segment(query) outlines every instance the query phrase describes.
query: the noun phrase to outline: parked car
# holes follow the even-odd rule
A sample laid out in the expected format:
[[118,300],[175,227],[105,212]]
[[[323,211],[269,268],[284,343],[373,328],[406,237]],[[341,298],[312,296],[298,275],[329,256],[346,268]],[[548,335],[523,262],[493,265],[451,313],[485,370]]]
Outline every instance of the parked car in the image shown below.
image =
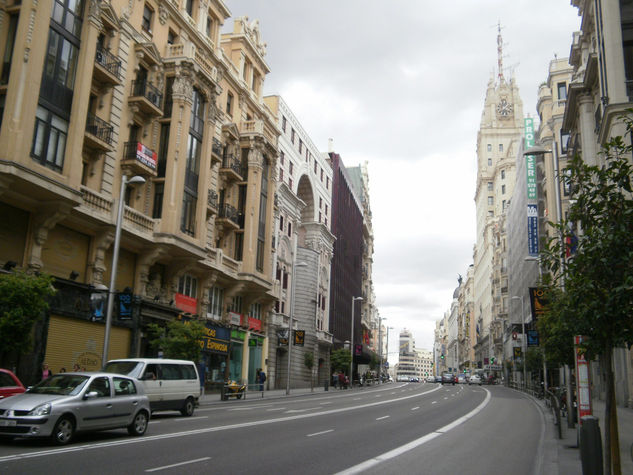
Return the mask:
[[149,401],[139,381],[128,377],[104,373],[77,372],[56,374],[30,388],[24,393],[0,401],[0,435],[7,437],[50,437],[53,443],[60,445],[68,444],[77,432],[126,428],[130,435],[140,436],[146,432],[150,416]]
[[474,374],[470,376],[468,383],[469,385],[474,384],[481,385],[482,383],[481,377],[479,375],[475,374]]
[[454,375],[450,373],[444,373],[442,376],[442,384],[450,384],[455,385],[456,379]]
[[420,382],[420,379],[417,377],[411,377],[409,382],[418,383]]
[[129,359],[112,360],[107,362],[104,371],[112,373],[117,373],[136,378],[140,380],[150,401],[151,411],[172,410],[180,411],[183,416],[192,416],[201,394],[199,375],[196,366],[193,362],[185,360],[142,358],[131,358]]
[[436,377],[431,375],[432,376],[427,376],[426,381],[426,382],[431,383],[437,382],[436,381]]
[[436,375],[435,378],[435,383],[442,383],[442,379],[443,379],[441,375]]
[[14,395],[24,393],[26,389],[19,379],[12,371],[5,369],[0,369],[0,400]]
[[457,383],[460,384],[465,384],[467,381],[466,376],[463,374],[459,374],[457,377]]

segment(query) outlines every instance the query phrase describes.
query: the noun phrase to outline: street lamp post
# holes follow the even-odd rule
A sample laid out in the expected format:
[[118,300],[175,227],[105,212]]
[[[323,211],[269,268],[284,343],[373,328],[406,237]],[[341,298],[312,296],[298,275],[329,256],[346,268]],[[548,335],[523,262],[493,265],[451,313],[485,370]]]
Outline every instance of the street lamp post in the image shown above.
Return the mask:
[[146,180],[140,176],[134,176],[128,180],[127,176],[123,174],[119,199],[117,217],[115,231],[115,238],[112,259],[110,285],[108,291],[108,296],[106,312],[105,328],[102,359],[102,366],[105,366],[108,358],[108,352],[111,328],[112,320],[112,315],[114,303],[114,296],[116,281],[119,252],[121,231],[124,206],[125,192],[128,185],[144,184]]
[[383,356],[382,333],[382,321],[388,319],[385,317],[386,318],[379,317],[379,362],[377,378],[379,383],[382,381],[381,375],[382,373],[383,360]]
[[286,395],[290,395],[290,386],[291,364],[292,347],[294,342],[292,338],[292,323],[294,318],[295,306],[296,271],[297,268],[304,267],[308,265],[304,262],[295,263],[295,260],[293,259],[292,271],[291,292],[290,312],[288,326],[288,353],[287,376]]
[[354,346],[354,318],[355,302],[364,300],[362,297],[352,297],[351,310],[351,329],[350,350],[350,354],[351,358],[349,371],[350,387],[351,389],[353,386],[353,368]]
[[522,356],[523,378],[523,382],[524,388],[526,385],[526,347],[525,342],[526,344],[525,324],[524,303],[524,296],[512,296],[511,299],[516,299],[521,301],[521,310],[522,332],[522,344],[521,342],[522,350]]

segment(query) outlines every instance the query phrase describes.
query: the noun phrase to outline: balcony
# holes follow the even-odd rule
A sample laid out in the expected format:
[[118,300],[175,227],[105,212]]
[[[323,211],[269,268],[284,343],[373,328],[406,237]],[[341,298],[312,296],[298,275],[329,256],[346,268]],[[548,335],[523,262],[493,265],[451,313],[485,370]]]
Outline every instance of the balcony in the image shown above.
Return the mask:
[[122,159],[122,168],[130,170],[132,174],[138,174],[146,176],[157,176],[157,153],[146,147],[140,142],[126,142],[124,145],[124,151]]
[[139,112],[150,117],[159,117],[163,115],[162,106],[162,93],[154,86],[145,81],[141,81],[133,80],[132,85],[131,94],[128,100],[129,105],[137,107]]
[[95,66],[93,74],[93,79],[103,85],[115,86],[121,84],[120,72],[121,68],[121,61],[107,50],[97,44],[97,47],[95,57]]
[[212,143],[212,154],[211,158],[212,162],[222,162],[222,145],[220,141],[216,138],[214,136]]
[[112,151],[113,147],[112,148],[113,137],[113,126],[93,114],[89,113],[87,117],[86,124],[84,143],[88,148],[102,152]]
[[207,205],[207,215],[213,214],[217,214],[218,212],[218,193],[213,190],[208,190]]
[[236,158],[233,154],[227,154],[222,161],[221,166],[219,170],[220,175],[224,177],[227,181],[244,181],[241,174],[242,170],[242,165],[240,160]]
[[216,222],[225,226],[229,229],[237,230],[240,229],[240,223],[241,219],[237,209],[229,204],[224,204],[219,207],[218,213],[218,217],[216,218]]

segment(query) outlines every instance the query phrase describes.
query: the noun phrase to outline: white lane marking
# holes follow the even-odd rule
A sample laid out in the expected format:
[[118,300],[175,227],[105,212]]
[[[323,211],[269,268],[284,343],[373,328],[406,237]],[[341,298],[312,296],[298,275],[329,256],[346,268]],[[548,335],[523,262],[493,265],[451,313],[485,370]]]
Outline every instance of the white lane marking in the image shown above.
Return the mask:
[[486,389],[486,399],[470,412],[465,415],[435,431],[425,435],[417,439],[378,456],[356,465],[338,473],[337,475],[349,475],[361,473],[381,463],[401,455],[406,452],[418,447],[431,440],[451,430],[474,416],[484,409],[491,399],[491,393]]
[[300,413],[316,409],[320,409],[320,407],[314,407],[310,408],[298,409],[292,410],[288,410],[284,412],[286,413]]
[[305,414],[294,415],[262,420],[239,423],[222,426],[202,428],[152,436],[146,436],[138,438],[130,438],[105,442],[87,444],[20,454],[16,454],[4,456],[0,456],[0,463],[10,461],[62,454],[93,449],[101,449],[105,447],[112,447],[151,442],[158,440],[170,439],[235,429],[244,428],[290,421],[340,413],[377,406],[419,397],[435,392],[438,388],[427,391],[418,393],[393,399],[383,400],[359,405],[327,410]]
[[386,415],[388,416],[384,416],[377,418],[376,417],[376,421],[377,421],[389,418],[391,416]]
[[278,411],[284,410],[287,408],[285,407],[282,407],[278,408],[273,408],[267,409],[267,412]]
[[175,421],[188,421],[202,419],[208,419],[209,416],[197,416],[195,417],[190,417],[178,418],[172,419]]
[[193,460],[183,462],[155,468],[150,469],[146,469],[145,472],[153,472],[171,468],[181,466],[183,465],[195,463],[207,460],[208,460],[212,457],[203,457],[205,458],[201,458]]
[[356,401],[357,400],[361,400],[361,398],[359,397],[355,398],[352,399]]
[[447,400],[448,398],[449,397],[444,397],[444,400]]
[[414,407],[410,410],[414,411],[419,409],[419,406],[415,406],[417,407]]
[[438,401],[433,401],[432,404],[436,404],[437,402]]
[[160,424],[161,421],[150,420],[149,424]]
[[311,437],[328,433],[335,431],[332,429],[329,430],[327,430],[315,433],[309,434],[307,434],[307,437]]
[[397,394],[396,393],[394,390],[393,392],[389,393],[393,395],[393,394]]
[[256,409],[256,407],[252,406],[250,407],[232,408],[228,410],[230,411],[246,411]]
[[324,402],[320,403],[320,405],[328,405],[333,403],[331,402]]
[[377,398],[382,396],[379,394],[374,396]]

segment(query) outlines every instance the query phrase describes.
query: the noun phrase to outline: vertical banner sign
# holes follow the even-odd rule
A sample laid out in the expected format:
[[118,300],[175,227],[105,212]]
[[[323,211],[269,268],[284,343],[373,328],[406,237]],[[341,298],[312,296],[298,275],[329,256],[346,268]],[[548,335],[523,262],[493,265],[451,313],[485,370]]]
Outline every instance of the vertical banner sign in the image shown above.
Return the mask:
[[578,419],[582,425],[582,416],[592,415],[589,373],[589,364],[585,357],[585,355],[579,347],[585,337],[581,336],[574,336],[575,361],[577,380]]
[[[527,196],[527,200],[537,200],[536,166],[536,157],[533,155],[526,155],[526,174]],[[534,146],[534,132],[533,119],[529,117],[524,119],[525,137],[525,148],[527,149]]]
[[527,204],[527,218],[528,240],[528,254],[531,256],[538,256],[539,252],[538,245],[538,204]]

